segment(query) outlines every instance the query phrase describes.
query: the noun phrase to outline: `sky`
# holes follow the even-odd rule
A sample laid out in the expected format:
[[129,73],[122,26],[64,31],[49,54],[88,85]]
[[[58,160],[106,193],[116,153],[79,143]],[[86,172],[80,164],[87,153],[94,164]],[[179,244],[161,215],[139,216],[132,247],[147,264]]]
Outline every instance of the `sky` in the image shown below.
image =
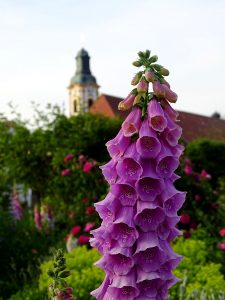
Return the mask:
[[29,0],[0,0],[0,111],[10,117],[10,110],[7,103],[11,102],[24,117],[32,118],[31,100],[44,106],[48,103],[57,104],[64,108],[68,112],[68,84],[75,71],[75,62],[74,58],[82,46],[88,51],[91,58],[91,70],[101,88],[99,92],[121,97],[125,97],[132,88],[130,82],[136,70],[131,64],[137,57],[137,51],[149,49],[160,58],[158,62],[170,70],[170,75],[167,79],[178,96],[178,101],[173,107],[179,110],[210,116],[216,111],[225,117],[225,12],[225,0],[141,0],[137,1],[131,0]]

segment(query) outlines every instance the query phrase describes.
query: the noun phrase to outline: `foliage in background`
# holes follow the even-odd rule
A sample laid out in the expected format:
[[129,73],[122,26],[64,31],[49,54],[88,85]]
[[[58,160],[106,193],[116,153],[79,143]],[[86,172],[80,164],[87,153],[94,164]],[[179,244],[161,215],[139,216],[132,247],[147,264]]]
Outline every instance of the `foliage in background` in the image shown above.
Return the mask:
[[[33,126],[27,126],[26,122],[21,121],[20,116],[16,116],[15,120],[9,122],[5,119],[1,119],[0,124],[0,258],[2,266],[0,272],[0,284],[1,296],[7,299],[8,295],[20,288],[23,284],[27,283],[38,275],[38,265],[49,252],[49,248],[60,241],[64,244],[64,238],[71,228],[78,224],[84,231],[86,223],[92,222],[97,224],[98,220],[93,209],[93,203],[99,200],[106,191],[106,186],[102,181],[102,176],[96,160],[100,159],[102,163],[108,155],[104,145],[106,141],[112,138],[117,131],[121,121],[89,114],[68,118],[61,113],[57,107],[49,107],[47,114],[35,107],[36,116],[33,120]],[[46,231],[46,226],[35,228],[33,217],[33,208],[29,208],[26,203],[22,203],[25,214],[22,220],[15,222],[11,216],[10,199],[15,183],[22,184],[25,191],[31,187],[33,196],[32,205],[38,203],[37,212],[45,209],[50,209],[54,219],[54,230]],[[73,154],[74,158],[68,162],[63,160],[68,154]],[[66,169],[70,169],[68,177],[61,174]],[[78,158],[82,155],[85,160],[81,163]],[[84,163],[89,164],[89,168],[84,169]],[[92,166],[90,171],[90,163]]]
[[[67,118],[60,111],[56,106],[47,113],[42,112],[36,107],[37,116],[34,120],[34,126],[30,127],[18,118],[11,122],[0,120],[0,272],[0,296],[7,300],[9,295],[20,289],[17,297],[12,299],[38,300],[47,299],[44,290],[47,265],[42,265],[43,270],[40,281],[41,292],[31,281],[36,280],[39,273],[39,264],[49,255],[51,247],[60,247],[65,246],[65,237],[68,233],[81,244],[88,241],[89,235],[88,228],[98,225],[99,220],[93,208],[93,203],[103,198],[107,188],[98,166],[109,159],[104,143],[115,136],[121,124],[120,120],[86,114],[75,117]],[[180,171],[183,180],[177,180],[178,190],[188,190],[187,201],[181,212],[184,223],[178,224],[185,232],[186,239],[191,236],[191,240],[203,240],[206,246],[205,267],[211,262],[223,264],[222,271],[225,275],[225,264],[224,251],[218,248],[219,243],[223,242],[223,238],[219,235],[219,231],[225,227],[225,179],[224,164],[225,142],[203,141],[190,142],[186,150],[194,174],[185,174],[185,156],[182,160]],[[40,210],[45,206],[50,208],[53,214],[54,222],[54,227],[47,230],[44,225],[39,231],[35,226],[33,218],[33,210],[22,203],[24,214],[23,218],[17,221],[12,218],[10,207],[10,196],[12,192],[14,183],[22,183],[25,190],[32,187],[34,196],[33,203],[38,203]],[[92,262],[97,260],[97,252],[86,252],[77,248],[76,259],[69,253],[68,261],[75,273],[71,277],[79,288],[76,291],[78,299],[90,299],[85,290],[92,290],[99,285],[102,280],[102,272],[92,266]],[[202,168],[206,170],[213,178],[201,180],[195,174],[201,174]],[[213,264],[212,271],[218,283],[218,269]],[[193,263],[185,265],[193,273],[192,267]],[[69,160],[64,159],[72,153],[73,157]],[[187,287],[188,294],[191,284],[188,280]],[[96,273],[98,283],[93,280]],[[81,255],[81,263],[77,256]],[[202,270],[208,273],[208,268]],[[78,267],[73,262],[77,263]]]
[[225,141],[214,141],[206,139],[200,139],[192,142],[187,145],[186,150],[186,154],[191,160],[196,171],[200,173],[203,168],[212,176],[213,189],[217,186],[217,182],[220,177],[225,177],[225,172],[224,168],[225,164]]
[[4,299],[8,299],[9,295],[17,291],[25,283],[30,283],[39,275],[38,267],[44,257],[48,256],[50,247],[58,244],[62,239],[62,235],[58,230],[47,233],[43,232],[38,232],[34,226],[33,217],[28,211],[22,219],[23,220],[15,221],[9,213],[5,212],[1,212],[0,215],[0,289],[0,296],[4,297]]
[[[225,228],[225,170],[222,164],[224,164],[224,155],[221,154],[225,152],[225,142],[218,142],[203,140],[197,140],[187,145],[187,148],[179,169],[179,174],[182,178],[176,182],[176,185],[179,190],[186,190],[187,194],[186,201],[183,206],[181,212],[181,219],[179,225],[180,228],[186,232],[184,234],[187,239],[195,232],[196,228],[200,229],[201,235],[200,237],[206,241],[209,255],[214,262],[221,262],[223,254],[221,252],[225,246],[219,233],[221,229]],[[215,155],[216,152],[218,156],[217,159],[213,160]],[[220,245],[220,251],[216,248]],[[206,150],[209,145],[210,151]],[[223,268],[223,272],[225,275],[225,268]]]

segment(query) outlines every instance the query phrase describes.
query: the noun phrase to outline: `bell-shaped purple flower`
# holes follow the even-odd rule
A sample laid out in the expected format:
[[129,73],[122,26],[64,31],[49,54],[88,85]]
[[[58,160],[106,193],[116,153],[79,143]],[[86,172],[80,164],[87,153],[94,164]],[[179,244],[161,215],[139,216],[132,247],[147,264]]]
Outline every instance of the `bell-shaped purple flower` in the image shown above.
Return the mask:
[[156,229],[162,221],[164,218],[164,214],[162,208],[158,207],[159,208],[151,209],[146,209],[144,210],[140,213],[135,216],[135,223],[143,232],[147,232],[151,230],[156,230]]
[[174,110],[166,99],[162,98],[160,101],[161,104],[164,109],[165,113],[167,113],[169,117],[170,117],[172,121],[176,121],[179,115],[179,113],[175,110]]
[[130,143],[130,138],[124,136],[123,130],[121,129],[115,138],[111,140],[106,143],[107,149],[110,155],[113,159],[115,159],[121,156],[125,152],[127,148]]
[[138,237],[138,233],[137,231],[134,227],[130,227],[124,223],[117,223],[119,224],[114,224],[112,230],[111,235],[112,233],[112,238],[118,241],[119,245],[122,247],[132,247]]
[[141,268],[141,269],[145,271],[145,272],[154,271],[158,270],[161,265],[166,258],[166,257],[165,253],[156,246],[155,247],[149,248],[143,251],[141,251],[135,254],[134,257],[136,264],[138,264]]
[[148,109],[148,117],[150,126],[156,131],[161,132],[165,129],[167,125],[167,121],[164,113],[162,108],[157,100],[153,99],[152,99],[149,104]]
[[134,262],[132,257],[128,257],[119,253],[119,254],[114,255],[110,255],[110,256],[107,261],[108,264],[111,269],[111,271],[115,273],[117,275],[126,275],[130,272],[134,265]]
[[162,182],[156,179],[148,177],[144,177],[142,178],[136,182],[136,189],[139,196],[141,200],[146,201],[154,201],[156,197],[156,196],[160,194],[162,189]]
[[132,158],[127,158],[125,157],[118,162],[117,167],[116,169],[119,176],[124,179],[128,181],[128,182],[137,180],[141,175],[143,170],[140,164]]
[[114,184],[116,185],[112,185],[110,190],[113,195],[120,201],[122,205],[127,206],[134,206],[136,202],[138,196],[136,192],[134,187],[128,184]]
[[102,171],[102,173],[104,177],[108,182],[109,184],[113,184],[117,182],[116,181],[118,176],[116,169],[117,162],[112,159],[113,160],[111,160],[106,164],[102,166],[100,166],[100,168]]
[[179,162],[177,158],[173,156],[169,155],[161,158],[159,160],[156,167],[156,171],[160,178],[167,178],[171,177],[173,173],[177,168],[179,164]]
[[136,286],[136,275],[133,269],[127,275],[119,276],[115,276],[113,279],[111,284],[108,289],[108,293],[114,298],[104,298],[104,300],[107,299],[117,299],[132,300],[136,298],[139,294],[140,293]]
[[133,218],[134,212],[134,207],[132,206],[122,206],[122,204],[120,208],[116,210],[115,215],[115,219],[114,224],[124,223],[130,227],[134,227],[134,222]]
[[102,283],[100,287],[95,290],[91,292],[91,295],[97,299],[103,300],[108,288],[108,287],[110,283],[110,276],[108,275],[106,275],[103,282]]
[[96,210],[105,223],[112,223],[114,220],[115,215],[114,210],[115,206],[118,206],[118,204],[115,200],[115,197],[112,195],[114,194],[109,193],[104,200],[101,201],[94,204]]
[[142,124],[139,134],[139,139],[137,140],[136,147],[137,151],[141,157],[146,158],[155,158],[159,153],[161,149],[161,145],[154,130],[150,127],[147,119],[145,119]]
[[182,192],[178,192],[170,198],[164,202],[164,206],[166,215],[170,217],[176,216],[177,215],[177,211],[181,208],[185,200],[186,194],[187,193]]
[[141,112],[140,108],[136,107],[134,107],[134,108],[130,113],[123,123],[122,126],[122,130],[125,137],[129,137],[138,132],[140,128],[141,124]]

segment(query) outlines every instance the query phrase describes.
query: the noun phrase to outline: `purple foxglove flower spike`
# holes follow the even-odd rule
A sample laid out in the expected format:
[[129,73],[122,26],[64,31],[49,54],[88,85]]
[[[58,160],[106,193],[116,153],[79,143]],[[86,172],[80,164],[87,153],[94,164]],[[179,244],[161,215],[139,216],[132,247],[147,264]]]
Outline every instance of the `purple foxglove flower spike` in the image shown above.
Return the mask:
[[[179,158],[185,148],[177,143],[183,130],[175,123],[178,114],[167,101],[175,102],[176,94],[171,91],[168,84],[151,66],[152,60],[148,57],[137,63],[147,68],[139,74],[146,77],[138,83],[136,79],[138,95],[135,97],[141,100],[133,104],[131,112],[123,123],[122,127],[117,136],[106,144],[109,153],[112,159],[105,165],[101,167],[104,176],[110,185],[109,192],[105,199],[95,204],[96,210],[102,219],[101,227],[91,231],[94,237],[90,241],[92,247],[96,247],[103,257],[95,264],[106,272],[106,276],[101,286],[90,294],[99,300],[166,300],[168,296],[168,289],[178,281],[172,272],[182,258],[171,249],[170,242],[181,233],[176,227],[180,219],[177,213],[185,201],[186,193],[179,191],[174,187],[174,183],[179,177],[175,173],[179,163]],[[147,93],[148,85],[146,80],[151,82],[152,78],[161,78],[153,83],[153,93]],[[145,63],[146,59],[150,59],[146,66]]]
[[34,208],[34,222],[37,229],[40,230],[42,229],[42,216],[41,216],[39,207],[36,205]]
[[22,218],[23,214],[23,210],[19,201],[18,193],[14,193],[13,195],[11,204],[12,214],[15,220],[20,220]]

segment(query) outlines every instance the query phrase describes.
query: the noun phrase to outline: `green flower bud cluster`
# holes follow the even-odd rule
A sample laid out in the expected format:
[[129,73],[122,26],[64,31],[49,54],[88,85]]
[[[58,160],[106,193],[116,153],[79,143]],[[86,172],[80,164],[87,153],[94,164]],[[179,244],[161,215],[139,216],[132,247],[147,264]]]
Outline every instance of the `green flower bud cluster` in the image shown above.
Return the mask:
[[[136,67],[144,67],[145,71],[149,71],[153,72],[154,76],[154,80],[159,80],[162,84],[163,82],[163,76],[168,76],[169,74],[169,70],[165,68],[161,65],[154,63],[158,61],[158,56],[156,55],[150,56],[150,50],[146,50],[145,52],[139,51],[138,54],[139,57],[138,60],[134,61],[132,64]],[[140,79],[144,71],[141,72],[141,71],[136,74]],[[133,79],[132,82],[133,86],[139,82],[135,83],[136,81],[133,82]]]
[[[157,55],[151,55],[150,49],[145,51],[138,51],[138,59],[132,63],[136,67],[142,68],[143,69],[136,73],[131,82],[132,85],[137,87],[131,91],[131,94],[136,95],[132,103],[132,104],[138,106],[142,108],[142,117],[145,118],[148,103],[153,97],[160,102],[163,98],[164,99],[170,102],[176,102],[177,96],[174,92],[170,90],[170,86],[163,76],[169,76],[169,70],[157,63],[158,59]],[[131,108],[131,101],[129,101],[129,105],[127,104],[127,100],[125,99],[120,107],[127,109]],[[153,91],[149,92],[149,83],[152,83]]]
[[66,270],[66,259],[65,259],[63,251],[60,249],[54,253],[54,269],[48,269],[47,273],[52,279],[53,280],[49,287],[50,296],[52,300],[60,300],[67,299],[74,300],[73,296],[72,295],[73,289],[69,287],[65,279],[66,278],[72,274],[69,270]]

